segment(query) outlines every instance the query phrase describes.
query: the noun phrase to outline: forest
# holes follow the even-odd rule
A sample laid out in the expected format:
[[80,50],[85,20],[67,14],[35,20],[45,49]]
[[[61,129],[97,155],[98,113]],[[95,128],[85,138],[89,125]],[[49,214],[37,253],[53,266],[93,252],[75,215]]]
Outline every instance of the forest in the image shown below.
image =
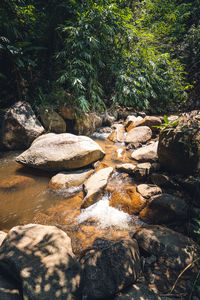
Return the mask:
[[200,26],[199,22],[200,8],[200,0],[192,0],[146,0],[142,1],[120,0],[36,0],[0,0],[0,107],[3,111],[18,100],[27,100],[33,107],[44,106],[51,106],[57,109],[63,103],[80,111],[85,112],[97,110],[102,111],[110,107],[123,106],[158,113],[170,111],[175,107],[183,110],[199,108],[200,76]]

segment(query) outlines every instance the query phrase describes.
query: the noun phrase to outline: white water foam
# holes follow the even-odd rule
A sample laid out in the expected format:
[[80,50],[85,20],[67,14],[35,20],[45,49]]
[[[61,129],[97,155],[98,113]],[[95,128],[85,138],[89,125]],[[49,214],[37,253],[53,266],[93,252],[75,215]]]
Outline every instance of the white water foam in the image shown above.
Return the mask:
[[80,224],[90,218],[94,219],[98,222],[98,226],[102,228],[106,228],[114,226],[119,228],[122,229],[128,229],[129,225],[132,220],[132,216],[117,209],[110,206],[109,205],[109,200],[107,196],[104,196],[103,198],[96,203],[87,208],[82,210],[81,214],[79,215],[77,219]]

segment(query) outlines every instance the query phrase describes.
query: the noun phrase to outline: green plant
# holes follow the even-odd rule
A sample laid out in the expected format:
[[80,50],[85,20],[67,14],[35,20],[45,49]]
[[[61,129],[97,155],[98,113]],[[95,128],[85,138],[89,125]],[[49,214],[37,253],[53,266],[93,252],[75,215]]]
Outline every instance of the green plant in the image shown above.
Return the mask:
[[179,119],[173,120],[175,121],[170,122],[167,116],[165,114],[163,118],[164,119],[164,123],[161,123],[163,124],[159,126],[155,126],[153,127],[160,128],[161,130],[161,132],[165,132],[175,128],[177,127],[179,123]]

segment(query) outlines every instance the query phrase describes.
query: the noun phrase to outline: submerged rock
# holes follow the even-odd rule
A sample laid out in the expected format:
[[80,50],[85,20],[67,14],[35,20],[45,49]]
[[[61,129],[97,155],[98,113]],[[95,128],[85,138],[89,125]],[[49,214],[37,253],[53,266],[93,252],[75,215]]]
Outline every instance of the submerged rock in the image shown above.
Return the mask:
[[77,136],[67,133],[59,134],[49,133],[39,137],[32,143],[31,147],[16,158],[17,162],[23,165],[44,170],[57,171],[80,168],[88,165],[104,157],[105,153],[98,144],[88,137],[82,136]]
[[0,268],[5,271],[5,273],[10,275],[11,281],[21,282],[21,288],[23,296],[23,299],[29,299],[33,300],[44,299],[54,300],[56,298],[66,300],[75,300],[80,299],[80,290],[79,286],[80,282],[80,265],[76,260],[72,251],[70,238],[61,230],[53,226],[46,226],[35,224],[27,224],[29,225],[15,227],[10,230],[0,249]]
[[35,182],[35,180],[33,178],[25,176],[17,175],[11,175],[6,178],[7,179],[2,179],[0,183],[0,189],[5,190],[16,188],[22,188],[28,185],[36,183]]
[[83,277],[83,294],[88,300],[103,299],[108,299],[132,283],[135,282],[139,275],[141,270],[140,262],[140,258],[138,246],[136,240],[123,240],[121,241],[101,250],[91,250],[87,251],[85,255],[83,255],[80,261],[82,265]]
[[35,139],[44,132],[44,129],[36,117],[29,103],[25,102],[19,101],[8,110],[5,115],[2,128],[2,143],[5,148],[10,150],[17,149],[23,149],[29,147],[32,142]]

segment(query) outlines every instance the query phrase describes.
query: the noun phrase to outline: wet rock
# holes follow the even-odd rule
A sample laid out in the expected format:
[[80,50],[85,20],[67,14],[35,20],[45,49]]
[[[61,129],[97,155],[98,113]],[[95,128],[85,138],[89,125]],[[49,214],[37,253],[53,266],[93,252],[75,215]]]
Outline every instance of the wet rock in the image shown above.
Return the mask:
[[38,138],[32,143],[31,147],[16,158],[17,162],[23,165],[35,168],[46,170],[58,171],[72,169],[80,168],[88,165],[104,157],[105,153],[98,144],[88,137],[82,136],[77,136],[67,133],[60,134],[48,133]]
[[163,193],[162,192],[161,188],[156,185],[150,184],[141,184],[139,185],[138,185],[136,189],[138,193],[140,193],[143,197],[148,199],[149,198],[155,195],[159,194]]
[[3,241],[7,235],[4,231],[0,231],[0,247]]
[[134,168],[134,173],[133,175],[135,179],[139,181],[145,179],[150,175],[152,171],[152,167],[151,163],[147,162],[148,163],[143,163],[137,164],[135,170]]
[[113,299],[116,300],[140,300],[138,299],[145,300],[163,300],[165,299],[158,296],[154,291],[147,286],[146,286],[142,284],[138,283],[133,285],[125,292],[120,294]]
[[79,285],[80,283],[80,264],[76,261],[72,251],[70,238],[61,230],[53,226],[47,226],[32,224],[27,224],[29,225],[15,227],[10,230],[0,249],[0,262],[1,270],[4,270],[9,273],[11,280],[15,280],[20,283],[23,291],[23,299],[30,299],[34,300],[43,299],[50,299],[52,300],[56,298],[63,299],[76,300],[81,298]]
[[140,259],[138,247],[136,240],[123,240],[107,248],[100,250],[90,250],[81,258],[80,262],[82,263],[83,275],[83,295],[92,300],[99,299],[106,299],[113,296],[118,292],[132,283],[135,282],[141,270],[140,263]]
[[60,109],[60,113],[63,118],[67,120],[74,120],[75,118],[75,113],[73,108],[65,106],[62,106]]
[[200,121],[187,115],[179,119],[179,123],[176,128],[172,128],[160,134],[158,148],[158,155],[159,161],[162,167],[174,173],[191,174],[200,168],[200,152],[199,148],[200,138]]
[[108,137],[108,139],[114,142],[122,142],[124,141],[124,137],[125,131],[124,126],[121,124],[115,124],[110,128],[112,128],[112,132]]
[[128,143],[144,143],[148,141],[151,137],[152,136],[152,132],[150,128],[146,126],[142,126],[140,127],[134,128],[130,130],[127,134],[125,138],[125,142]]
[[88,221],[88,225],[79,225],[79,229],[78,231],[68,232],[68,235],[71,237],[72,241],[72,247],[75,254],[79,255],[88,248],[92,248],[95,246],[97,238],[98,240],[102,238],[103,238],[109,241],[114,242],[118,241],[125,238],[130,238],[130,235],[128,231],[124,230],[115,230],[110,228],[108,229],[103,229],[94,225],[89,225],[89,223],[96,223]]
[[195,259],[199,252],[199,246],[192,241],[192,240],[185,236],[168,228],[162,226],[156,225],[151,225],[153,226],[144,227],[137,230],[133,236],[137,241],[139,245],[139,248],[152,255],[152,254],[158,257],[158,260],[164,260],[164,264],[169,267],[175,269],[179,270],[183,270],[187,266]]
[[44,129],[40,123],[37,119],[30,105],[26,102],[19,101],[8,110],[5,114],[2,129],[2,143],[5,148],[10,150],[17,149],[23,149],[29,147],[32,142],[35,139],[44,132]]
[[116,165],[116,170],[122,172],[126,172],[124,173],[132,174],[133,176],[134,172],[134,171],[136,167],[136,165],[129,163],[125,163],[127,164],[122,164]]
[[63,172],[56,175],[52,177],[49,183],[49,188],[52,190],[65,189],[73,187],[77,187],[83,184],[86,179],[93,173],[93,170],[88,170],[84,171],[76,171],[72,173]]
[[133,152],[131,156],[134,160],[136,160],[140,162],[153,162],[158,160],[157,150],[158,144],[158,142],[155,142],[151,144],[138,149],[134,151]]
[[185,220],[187,216],[188,208],[188,207],[184,200],[176,196],[175,196],[168,194],[164,194],[157,196],[153,197],[153,198],[141,212],[140,214],[140,218],[145,222],[149,224],[164,224],[172,222],[177,220]]
[[0,183],[0,189],[4,189],[4,190],[16,188],[22,188],[28,185],[36,183],[35,182],[35,180],[33,178],[25,176],[17,175],[11,175],[6,178],[7,179],[2,179]]
[[84,199],[84,203],[82,207],[85,208],[96,202],[99,196],[100,197],[102,194],[103,190],[106,186],[108,182],[108,180],[113,171],[113,168],[111,167],[107,167],[109,168],[104,168],[98,171],[92,175],[87,180],[84,184],[84,188],[86,193],[86,197]]
[[58,133],[62,133],[66,132],[66,124],[62,117],[56,112],[52,109],[46,108],[40,108],[39,111],[41,121],[46,130],[50,132]]
[[125,212],[126,213],[130,214],[130,215],[139,213],[144,207],[146,203],[146,200],[138,193],[137,192],[135,187],[129,187],[127,188],[126,188],[118,190],[117,189],[112,193],[109,205]]
[[156,132],[160,129],[156,128],[156,126],[160,126],[162,123],[161,119],[159,117],[151,116],[147,116],[142,120],[140,121],[135,124],[136,127],[141,126],[146,126],[150,127],[153,132]]
[[102,127],[102,119],[95,113],[91,113],[87,114],[83,114],[79,115],[76,119],[76,123],[74,127],[75,132],[79,135],[83,135],[90,136],[99,128]]

